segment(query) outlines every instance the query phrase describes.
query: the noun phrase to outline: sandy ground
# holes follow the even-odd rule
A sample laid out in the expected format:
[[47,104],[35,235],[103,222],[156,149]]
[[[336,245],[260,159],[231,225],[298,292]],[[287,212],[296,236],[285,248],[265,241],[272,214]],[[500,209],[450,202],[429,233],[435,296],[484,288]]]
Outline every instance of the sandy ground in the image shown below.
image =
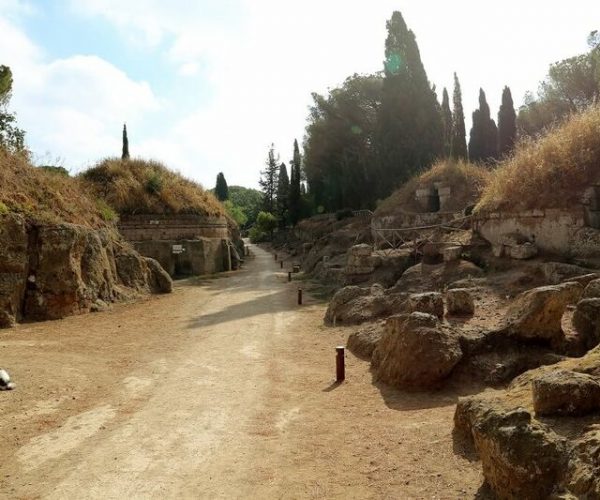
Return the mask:
[[0,393],[0,498],[262,498],[482,498],[480,464],[457,455],[452,437],[452,420],[457,393],[449,390],[431,394],[408,394],[373,384],[367,363],[347,354],[347,382],[334,385],[334,346],[344,343],[350,329],[323,327],[322,320],[326,304],[309,297],[301,308],[296,305],[297,282],[291,284],[269,253],[253,247],[255,257],[239,272],[214,279],[198,279],[179,282],[173,294],[115,307],[107,312],[30,325],[0,332],[0,366],[8,369],[17,385],[16,391]]

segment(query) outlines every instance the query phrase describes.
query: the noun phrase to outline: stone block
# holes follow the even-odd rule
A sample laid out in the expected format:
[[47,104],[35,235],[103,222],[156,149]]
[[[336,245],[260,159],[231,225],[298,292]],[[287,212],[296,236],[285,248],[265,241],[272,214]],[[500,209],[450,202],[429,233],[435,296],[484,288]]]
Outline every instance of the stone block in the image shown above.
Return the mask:
[[538,250],[536,246],[531,243],[527,242],[520,245],[513,246],[509,248],[509,254],[511,258],[520,260],[524,260],[529,259],[534,257],[538,254]]
[[454,246],[448,247],[443,249],[442,251],[444,262],[448,262],[460,260],[462,252],[462,246]]

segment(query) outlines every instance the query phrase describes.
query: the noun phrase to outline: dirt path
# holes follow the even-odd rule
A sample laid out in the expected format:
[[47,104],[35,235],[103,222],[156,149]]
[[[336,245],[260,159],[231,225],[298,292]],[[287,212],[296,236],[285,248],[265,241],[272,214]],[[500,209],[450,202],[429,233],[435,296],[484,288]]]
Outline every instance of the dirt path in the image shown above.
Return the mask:
[[213,280],[189,280],[178,285],[174,294],[116,307],[108,312],[19,327],[0,333],[0,365],[8,369],[18,385],[16,392],[0,393],[0,439],[2,443],[0,470],[0,498],[19,498],[474,498],[481,484],[480,465],[454,454],[451,434],[455,392],[412,395],[372,385],[367,363],[347,355],[348,382],[334,386],[334,346],[344,342],[349,330],[321,326],[325,305],[311,298],[303,308],[295,305],[297,283],[290,283],[269,254],[254,247],[255,256],[241,272]]

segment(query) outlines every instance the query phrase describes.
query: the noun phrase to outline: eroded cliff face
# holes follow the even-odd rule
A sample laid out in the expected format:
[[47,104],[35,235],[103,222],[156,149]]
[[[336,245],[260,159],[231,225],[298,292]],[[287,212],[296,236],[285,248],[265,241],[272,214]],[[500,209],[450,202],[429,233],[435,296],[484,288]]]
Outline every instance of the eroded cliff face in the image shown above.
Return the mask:
[[169,293],[172,288],[172,280],[155,260],[143,257],[122,241],[115,231],[108,229],[94,229],[71,224],[39,225],[26,221],[24,217],[16,214],[0,215],[0,327],[10,326],[22,320],[41,320],[62,318],[69,315],[85,313],[104,307],[108,303],[131,299],[145,293]]

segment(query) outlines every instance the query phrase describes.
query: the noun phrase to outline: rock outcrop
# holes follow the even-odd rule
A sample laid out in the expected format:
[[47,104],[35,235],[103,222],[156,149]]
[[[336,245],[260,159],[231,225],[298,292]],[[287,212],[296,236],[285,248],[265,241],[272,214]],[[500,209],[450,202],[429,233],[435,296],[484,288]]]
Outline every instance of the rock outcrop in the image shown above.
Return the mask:
[[469,290],[460,288],[447,290],[446,297],[447,314],[460,316],[467,315],[473,315],[475,309],[474,300]]
[[387,320],[383,334],[373,353],[372,363],[375,379],[390,385],[409,390],[420,390],[434,388],[446,379],[463,355],[456,332],[446,325],[441,324],[435,316],[414,311],[413,313],[393,316]]
[[596,346],[600,343],[600,298],[585,298],[577,304],[572,320],[573,325],[580,337],[583,346],[588,350]]
[[427,293],[411,294],[409,297],[408,302],[409,312],[419,312],[433,315],[439,318],[444,317],[444,305],[441,293],[435,292],[425,292]]
[[556,370],[544,373],[532,380],[532,387],[533,405],[536,415],[542,416],[563,415],[582,416],[600,409],[600,384],[596,377],[589,375],[566,370]]
[[375,349],[383,334],[384,326],[380,323],[374,323],[366,326],[357,331],[350,334],[347,343],[347,348],[356,356],[363,359],[370,360]]
[[142,293],[165,293],[171,291],[172,283],[170,278],[156,261],[141,256],[121,240],[115,232],[109,229],[94,229],[71,224],[39,225],[28,223],[20,215],[10,214],[0,217],[0,246],[3,250],[3,257],[0,261],[0,326],[10,326],[22,319],[35,320],[57,319],[70,315],[98,310],[100,304],[130,299]]

